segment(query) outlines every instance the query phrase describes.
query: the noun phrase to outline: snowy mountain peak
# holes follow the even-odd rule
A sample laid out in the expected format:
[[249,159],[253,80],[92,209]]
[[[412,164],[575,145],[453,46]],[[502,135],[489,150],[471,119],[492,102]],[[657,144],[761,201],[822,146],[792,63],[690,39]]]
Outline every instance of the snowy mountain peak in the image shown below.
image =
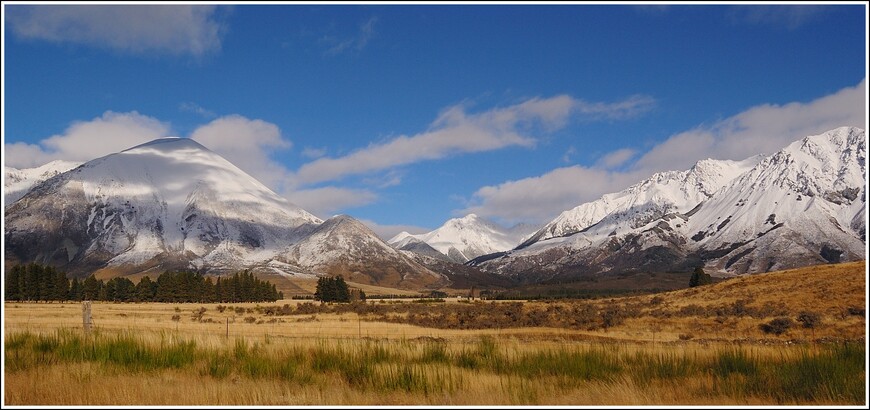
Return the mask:
[[[163,138],[93,160],[34,186],[30,193],[6,208],[6,232],[14,232],[6,249],[22,260],[31,261],[37,254],[46,261],[61,266],[69,264],[81,269],[92,269],[105,266],[114,267],[128,266],[138,269],[151,263],[166,267],[217,270],[238,269],[269,258],[305,235],[321,220],[278,195],[219,155],[192,140],[184,138]],[[28,240],[43,244],[46,249],[30,249],[21,240]],[[44,224],[45,217],[58,219]]]
[[149,150],[155,150],[163,152],[168,152],[182,150],[199,150],[212,152],[210,150],[194,140],[189,138],[173,137],[164,137],[147,142],[127,149],[120,152],[131,152]]
[[841,262],[866,258],[866,132],[860,128],[842,127],[817,135],[801,138],[773,154],[755,156],[742,161],[701,160],[685,172],[663,172],[621,191],[564,212],[524,244],[500,258],[479,261],[484,269],[510,274],[534,274],[539,278],[581,272],[585,274],[621,271],[688,271],[702,263],[714,273],[725,274],[762,272],[815,264]]
[[523,225],[510,229],[505,228],[493,222],[480,217],[475,214],[469,214],[463,217],[450,219],[440,227],[428,233],[416,235],[411,235],[406,232],[401,233],[390,239],[389,243],[396,248],[402,248],[416,240],[427,244],[456,262],[463,263],[481,255],[509,250],[518,244],[525,236],[534,231],[534,227]]
[[386,242],[393,244],[392,243],[401,241],[402,240],[409,237],[413,237],[411,236],[413,235],[406,231],[402,231],[394,236]]
[[600,199],[580,205],[562,213],[519,246],[526,247],[537,242],[575,234],[603,221],[608,218],[633,227],[641,226],[668,213],[688,211],[758,163],[763,157],[759,155],[740,161],[706,159],[699,161],[689,170],[658,172],[620,192],[603,195]]
[[34,186],[50,178],[83,164],[79,162],[75,162],[59,160],[55,160],[38,167],[26,169],[17,169],[10,167],[4,167],[4,185],[5,191],[3,199],[4,203],[4,207],[16,201],[27,193]]

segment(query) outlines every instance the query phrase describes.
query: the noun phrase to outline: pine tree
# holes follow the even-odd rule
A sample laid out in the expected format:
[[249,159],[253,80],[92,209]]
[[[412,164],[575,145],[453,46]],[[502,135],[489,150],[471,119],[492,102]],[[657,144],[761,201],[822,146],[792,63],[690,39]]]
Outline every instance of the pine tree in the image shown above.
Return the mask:
[[348,286],[340,274],[335,280],[335,300],[341,302],[350,302],[350,294]]
[[78,301],[82,300],[82,287],[81,283],[78,278],[74,278],[71,282],[68,296],[68,300],[74,301]]
[[151,302],[155,300],[155,296],[156,288],[157,284],[151,280],[151,278],[147,276],[144,276],[135,287],[135,293],[134,300],[141,302]]
[[91,275],[84,280],[82,287],[82,294],[83,300],[98,300],[100,293],[100,281],[97,281],[95,277]]
[[326,289],[325,288],[325,279],[327,279],[323,277],[319,277],[317,282],[316,289],[314,295],[315,300],[318,300],[324,302],[326,302],[324,293]]
[[9,301],[18,300],[22,300],[21,289],[21,285],[23,278],[23,269],[21,265],[16,265],[11,268],[10,272],[6,275],[4,300]]
[[70,285],[68,278],[64,272],[57,271],[55,274],[54,294],[51,300],[63,301],[67,299],[69,293]]
[[25,270],[25,292],[26,292],[24,300],[36,301],[39,300],[44,287],[40,285],[41,276],[43,271],[41,267],[35,264],[28,264]]
[[712,283],[712,279],[710,275],[705,273],[702,267],[698,266],[700,267],[696,267],[690,279],[689,284],[690,287],[693,287],[705,285]]

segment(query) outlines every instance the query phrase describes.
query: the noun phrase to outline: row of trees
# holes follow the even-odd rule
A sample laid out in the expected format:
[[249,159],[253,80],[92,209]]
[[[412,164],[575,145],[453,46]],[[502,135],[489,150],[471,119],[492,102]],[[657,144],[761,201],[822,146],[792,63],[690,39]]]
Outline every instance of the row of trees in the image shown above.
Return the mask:
[[320,277],[318,280],[314,297],[317,300],[324,302],[349,302],[352,300],[365,300],[366,296],[362,290],[358,289],[350,289],[341,275],[334,277]]
[[237,272],[228,277],[218,277],[216,281],[199,273],[189,272],[164,272],[155,280],[144,276],[136,285],[129,278],[117,277],[108,281],[98,280],[92,275],[82,281],[77,278],[71,280],[67,279],[66,274],[58,271],[54,267],[35,264],[14,266],[7,275],[5,287],[5,301],[36,301],[93,300],[127,302],[174,302],[178,303],[191,302],[206,303],[213,302],[217,303],[274,301],[283,298],[283,294],[277,291],[274,284],[257,279],[249,271]]

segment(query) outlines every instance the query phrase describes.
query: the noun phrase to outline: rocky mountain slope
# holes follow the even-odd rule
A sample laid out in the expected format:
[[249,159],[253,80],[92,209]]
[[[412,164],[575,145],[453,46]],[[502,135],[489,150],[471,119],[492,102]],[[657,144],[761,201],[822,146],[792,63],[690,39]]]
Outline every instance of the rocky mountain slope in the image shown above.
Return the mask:
[[444,285],[448,283],[444,276],[430,270],[387,244],[362,223],[346,215],[339,215],[325,221],[302,240],[280,253],[276,259],[307,271],[323,272],[333,276],[341,274],[347,279],[359,283],[392,286],[410,289],[417,289]]
[[[220,156],[192,140],[184,138],[164,138],[93,160],[67,172],[58,174],[36,185],[25,195],[5,208],[6,260],[12,262],[38,262],[52,264],[74,274],[85,275],[98,270],[107,270],[116,274],[159,272],[168,269],[193,269],[209,273],[220,273],[250,268],[289,274],[307,273],[323,274],[332,272],[335,266],[356,266],[355,277],[383,275],[373,267],[382,262],[401,274],[395,282],[434,283],[433,273],[400,254],[355,221],[346,217],[325,222],[287,201]],[[338,243],[326,254],[316,245],[324,242],[323,235]],[[356,244],[378,248],[384,252],[357,252]]]
[[858,260],[865,258],[866,160],[866,137],[863,129],[844,127],[794,142],[775,154],[755,157],[740,162],[703,160],[687,171],[660,173],[619,193],[605,195],[600,199],[565,212],[516,249],[505,253],[484,256],[469,263],[486,270],[518,277],[526,281],[624,271],[684,271],[703,264],[711,273],[723,275],[760,272],[822,263]]

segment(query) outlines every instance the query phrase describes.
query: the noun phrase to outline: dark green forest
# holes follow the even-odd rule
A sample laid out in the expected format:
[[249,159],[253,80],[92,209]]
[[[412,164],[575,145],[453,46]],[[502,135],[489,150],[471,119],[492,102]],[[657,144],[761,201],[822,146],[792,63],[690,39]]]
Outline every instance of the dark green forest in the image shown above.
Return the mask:
[[16,265],[5,275],[5,301],[79,301],[83,300],[125,302],[221,303],[236,302],[258,302],[275,301],[283,298],[283,294],[277,291],[274,284],[257,279],[247,270],[235,273],[227,277],[206,277],[199,273],[183,271],[162,273],[155,281],[146,276],[135,285],[129,278],[117,277],[106,281],[98,280],[92,275],[81,281],[77,278],[70,280],[65,273],[57,270],[53,267],[34,264]]

